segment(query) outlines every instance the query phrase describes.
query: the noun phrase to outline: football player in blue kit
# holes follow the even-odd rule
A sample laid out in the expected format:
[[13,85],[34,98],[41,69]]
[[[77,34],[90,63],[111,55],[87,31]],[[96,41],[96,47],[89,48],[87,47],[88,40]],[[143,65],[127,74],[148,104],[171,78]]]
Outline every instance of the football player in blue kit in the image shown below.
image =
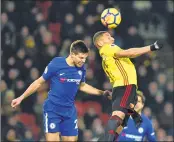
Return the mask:
[[[148,141],[156,141],[155,133],[153,128],[152,123],[142,112],[143,106],[144,108],[145,98],[142,92],[141,91],[137,91],[137,103],[134,108],[137,113],[139,113],[142,119],[142,122],[137,125],[137,124],[131,116],[126,120],[124,120],[123,127],[121,125],[119,131],[121,132],[117,140],[118,141],[143,141],[145,137],[146,137]],[[117,133],[119,133],[118,130]]]
[[17,98],[12,101],[11,106],[14,108],[20,104],[22,100],[30,95],[36,91],[45,81],[50,80],[50,89],[48,93],[48,96],[44,103],[43,108],[44,127],[46,135],[46,140],[49,141],[61,141],[59,140],[68,141],[77,141],[78,137],[77,113],[74,103],[76,94],[78,89],[86,93],[93,95],[105,95],[111,99],[110,92],[108,91],[103,91],[95,88],[85,83],[85,77],[86,71],[84,65],[85,62],[89,53],[89,49],[86,46],[83,41],[77,40],[71,44],[69,56],[67,58],[61,57],[56,57],[49,63],[41,77],[33,82],[28,88],[21,96]]

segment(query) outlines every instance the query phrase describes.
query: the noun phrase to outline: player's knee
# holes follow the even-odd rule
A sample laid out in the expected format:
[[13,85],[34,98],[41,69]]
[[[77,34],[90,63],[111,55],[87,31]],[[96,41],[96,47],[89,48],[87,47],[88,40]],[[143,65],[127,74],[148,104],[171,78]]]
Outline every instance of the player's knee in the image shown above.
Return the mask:
[[76,142],[78,140],[78,136],[63,136],[61,137],[63,142],[64,140],[65,142],[70,141]]
[[60,141],[60,139],[59,132],[55,132],[57,133],[47,133],[45,134],[46,138],[46,141]]
[[113,134],[115,134],[117,129],[122,123],[123,122],[121,118],[115,115],[111,116],[111,117],[108,122],[108,133]]
[[125,115],[125,113],[128,111],[124,108],[123,107],[121,111],[116,110],[118,111],[113,111],[112,114],[112,116],[117,116],[122,119],[124,119]]

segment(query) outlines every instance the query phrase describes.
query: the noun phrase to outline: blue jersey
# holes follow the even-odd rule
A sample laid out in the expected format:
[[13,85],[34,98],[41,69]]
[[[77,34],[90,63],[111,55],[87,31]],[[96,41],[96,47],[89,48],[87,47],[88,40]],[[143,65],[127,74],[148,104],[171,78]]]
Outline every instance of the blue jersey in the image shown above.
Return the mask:
[[48,100],[49,100],[53,103],[59,106],[65,106],[70,107],[68,106],[73,106],[74,104],[75,97],[79,87],[79,85],[81,82],[85,82],[85,77],[86,71],[83,65],[82,67],[69,66],[66,61],[66,58],[62,57],[55,57],[48,65],[45,69],[45,70],[42,76],[46,80],[50,80],[50,89],[48,93]]
[[127,126],[125,127],[124,128],[121,134],[119,135],[118,140],[119,141],[143,141],[144,137],[147,137],[147,140],[150,141],[156,141],[156,139],[153,127],[151,122],[145,115],[141,114],[141,115],[143,121],[139,127],[137,129],[134,122],[132,118],[131,117],[129,118]]

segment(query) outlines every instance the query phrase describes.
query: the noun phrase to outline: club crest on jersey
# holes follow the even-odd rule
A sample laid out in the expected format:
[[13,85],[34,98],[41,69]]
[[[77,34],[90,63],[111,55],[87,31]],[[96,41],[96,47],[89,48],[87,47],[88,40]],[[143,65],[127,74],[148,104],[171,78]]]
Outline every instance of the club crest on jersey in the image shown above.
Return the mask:
[[50,123],[50,128],[53,129],[57,126],[56,125],[55,123]]
[[115,45],[116,44],[111,44],[111,47],[114,47]]
[[138,130],[139,133],[143,133],[144,130],[141,126]]
[[82,75],[82,71],[80,70],[79,69],[78,74],[81,76]]

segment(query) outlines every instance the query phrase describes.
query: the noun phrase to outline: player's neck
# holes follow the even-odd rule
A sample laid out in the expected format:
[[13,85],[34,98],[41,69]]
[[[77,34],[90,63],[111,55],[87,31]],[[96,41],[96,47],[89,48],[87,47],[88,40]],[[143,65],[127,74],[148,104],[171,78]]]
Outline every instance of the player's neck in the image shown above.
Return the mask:
[[142,111],[143,110],[135,110],[137,113],[141,115]]
[[70,66],[75,66],[70,56],[69,55],[66,59],[66,63]]
[[141,115],[142,111],[140,111],[137,113]]

